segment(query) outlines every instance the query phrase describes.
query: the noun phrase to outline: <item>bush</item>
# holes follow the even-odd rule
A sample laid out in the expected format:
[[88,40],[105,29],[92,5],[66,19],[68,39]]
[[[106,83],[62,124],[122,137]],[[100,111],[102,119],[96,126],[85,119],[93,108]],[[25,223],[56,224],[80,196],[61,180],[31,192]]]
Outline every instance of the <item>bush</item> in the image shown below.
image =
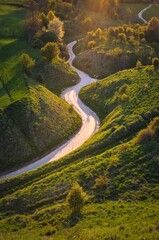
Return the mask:
[[152,140],[153,134],[153,132],[151,128],[150,127],[146,127],[148,128],[142,130],[138,133],[136,137],[136,141],[135,142],[139,144],[148,142],[148,141]]
[[35,60],[32,59],[29,55],[24,53],[25,54],[22,54],[20,58],[21,60],[22,66],[26,74],[27,72],[27,74],[31,72],[30,71],[35,65]]
[[106,187],[107,185],[108,187],[109,182],[109,178],[105,175],[103,176],[99,176],[95,181],[95,188],[98,188],[102,189]]
[[57,43],[49,42],[42,48],[41,49],[41,54],[44,58],[45,60],[50,62],[55,58],[59,56],[60,52],[59,48],[58,47]]
[[156,135],[154,136],[159,136],[159,117],[157,117],[153,119],[150,123],[150,127],[154,133]]
[[136,68],[139,69],[142,67],[142,64],[140,60],[138,60],[136,64]]
[[154,70],[157,70],[159,66],[159,58],[153,58],[152,61],[153,67],[154,65]]
[[43,35],[42,33],[40,37],[39,37],[42,42],[46,44],[46,43],[51,42],[57,42],[58,40],[58,38],[55,33],[51,32],[44,32]]
[[86,194],[81,186],[77,183],[74,183],[67,196],[67,201],[69,205],[70,209],[71,209],[73,214],[77,214],[80,213],[83,207],[85,202],[88,198],[87,194]]
[[42,40],[41,42],[41,40],[37,38],[33,40],[32,45],[34,48],[39,48],[39,49],[43,47],[44,44]]
[[92,40],[93,41],[89,41],[88,44],[88,49],[91,49],[95,47],[96,45],[96,41]]

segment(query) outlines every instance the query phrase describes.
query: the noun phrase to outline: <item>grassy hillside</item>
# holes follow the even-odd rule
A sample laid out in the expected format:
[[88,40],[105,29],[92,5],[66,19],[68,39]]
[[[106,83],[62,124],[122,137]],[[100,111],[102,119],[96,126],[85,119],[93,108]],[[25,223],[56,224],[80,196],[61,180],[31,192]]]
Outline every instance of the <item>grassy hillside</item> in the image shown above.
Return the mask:
[[158,18],[159,18],[159,4],[156,4],[152,6],[149,10],[149,11],[144,12],[143,17],[148,21],[149,20],[154,16]]
[[[26,34],[25,29],[25,20],[27,13],[24,9],[8,6],[0,5],[0,21],[1,25],[0,42],[0,112],[0,166],[1,172],[21,165],[27,162],[39,157],[69,137],[80,125],[80,120],[71,107],[51,93],[45,88],[39,85],[39,79],[38,74],[41,74],[43,81],[41,83],[54,92],[59,94],[63,89],[75,83],[78,78],[77,74],[73,71],[65,61],[59,58],[50,63],[47,63],[42,60],[38,61],[41,57],[39,50],[32,47],[25,39]],[[36,66],[30,76],[23,73],[20,58],[21,54],[25,52],[37,61]]]
[[[158,158],[159,153],[158,148],[158,120],[154,123],[153,119],[159,115],[158,92],[159,85],[158,78],[158,72],[154,71],[152,65],[146,68],[126,70],[118,73],[91,85],[83,89],[81,93],[82,100],[88,104],[100,117],[102,124],[100,129],[84,146],[68,156],[58,161],[43,167],[33,173],[24,174],[21,178],[16,178],[1,182],[0,189],[1,198],[0,203],[2,238],[9,239],[10,235],[14,239],[19,239],[18,234],[22,235],[23,239],[27,239],[28,233],[34,239],[45,239],[52,237],[57,240],[80,239],[91,239],[95,240],[100,239],[142,239],[144,238],[157,240],[159,236],[158,226],[159,178],[158,169],[159,165]],[[84,187],[85,191],[89,194],[90,198],[83,211],[83,215],[76,217],[71,215],[65,200],[67,194],[73,181],[77,181]],[[146,135],[147,129],[152,131]],[[145,129],[143,134],[142,129]]]
[[21,99],[14,102],[8,106],[3,110],[1,110],[0,117],[1,132],[0,139],[0,165],[1,171],[10,169],[14,166],[18,166],[27,161],[40,156],[45,153],[56,145],[60,143],[65,139],[75,132],[80,125],[80,119],[70,106],[66,104],[63,100],[59,99],[56,95],[54,95],[45,88],[41,86],[37,86],[36,88],[30,88],[27,96]]
[[155,52],[154,50],[145,39],[145,35],[146,27],[138,24],[130,25],[125,24],[117,27],[110,27],[103,30],[99,28],[94,31],[88,32],[87,37],[83,39],[77,43],[74,49],[77,55],[73,63],[77,67],[83,70],[92,76],[99,78],[103,78],[109,75],[124,69],[130,68],[135,66],[137,61],[140,60],[144,64],[150,64],[153,56],[155,56]]

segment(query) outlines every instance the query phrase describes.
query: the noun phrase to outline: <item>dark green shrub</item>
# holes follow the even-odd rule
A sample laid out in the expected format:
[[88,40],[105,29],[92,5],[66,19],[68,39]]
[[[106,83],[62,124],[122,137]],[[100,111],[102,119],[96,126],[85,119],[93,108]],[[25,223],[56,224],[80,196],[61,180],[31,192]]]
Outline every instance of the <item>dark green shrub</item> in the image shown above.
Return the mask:
[[60,52],[60,51],[58,47],[57,43],[49,42],[42,48],[41,49],[41,54],[45,60],[50,62],[55,58],[59,56]]
[[150,127],[146,127],[148,128],[142,130],[137,134],[136,141],[135,142],[139,144],[145,143],[150,141],[151,139],[152,141],[153,133],[153,132],[151,128]]
[[45,32],[40,36],[40,40],[44,43],[53,42],[57,42],[58,40],[58,38],[54,32]]
[[39,48],[39,49],[43,47],[44,45],[43,41],[37,38],[33,40],[32,45],[34,48]]
[[73,214],[77,214],[80,213],[83,207],[85,202],[88,198],[87,194],[86,194],[81,186],[77,183],[74,183],[67,196],[67,201],[69,205],[70,209],[71,209]]
[[155,132],[153,133],[157,136],[159,136],[159,117],[157,117],[153,119],[150,123],[150,128]]

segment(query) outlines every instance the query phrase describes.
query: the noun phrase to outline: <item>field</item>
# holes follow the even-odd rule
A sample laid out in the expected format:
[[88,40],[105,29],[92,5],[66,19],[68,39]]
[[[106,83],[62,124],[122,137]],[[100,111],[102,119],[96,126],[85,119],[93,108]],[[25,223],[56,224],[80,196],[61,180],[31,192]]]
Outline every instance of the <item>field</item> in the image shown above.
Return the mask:
[[[12,179],[2,182],[0,188],[1,195],[0,208],[3,230],[2,239],[12,236],[12,239],[17,239],[20,231],[23,235],[23,239],[27,239],[28,233],[32,232],[32,238],[43,239],[51,237],[58,240],[61,239],[91,239],[95,240],[104,238],[109,239],[142,239],[143,237],[157,240],[158,236],[158,206],[159,194],[158,157],[157,138],[153,136],[138,143],[138,132],[146,128],[154,117],[158,116],[158,112],[159,106],[157,100],[159,96],[157,90],[159,86],[158,77],[158,73],[154,71],[152,66],[137,69],[125,70],[87,87],[81,92],[82,100],[88,104],[100,117],[102,125],[98,133],[97,133],[79,149],[73,153],[57,162],[45,166],[32,173],[25,174],[19,178]],[[65,200],[66,196],[73,181],[78,181],[90,197],[88,202],[83,211],[83,215],[77,217],[71,216]],[[21,226],[20,222],[24,222]]]

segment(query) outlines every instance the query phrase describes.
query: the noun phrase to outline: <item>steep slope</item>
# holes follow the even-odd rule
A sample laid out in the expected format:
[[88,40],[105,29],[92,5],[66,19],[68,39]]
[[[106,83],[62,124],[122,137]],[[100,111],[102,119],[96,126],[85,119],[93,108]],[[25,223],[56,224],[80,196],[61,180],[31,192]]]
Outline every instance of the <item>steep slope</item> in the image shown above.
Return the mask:
[[75,132],[80,125],[80,119],[71,107],[62,100],[52,93],[45,88],[39,85],[36,88],[30,87],[29,92],[27,96],[14,102],[1,111],[0,116],[0,127],[1,131],[0,138],[0,165],[1,171],[10,169],[14,166],[18,166],[27,161],[39,157],[58,144]]
[[[18,234],[22,233],[25,240],[31,232],[31,238],[45,239],[45,237],[51,236],[55,239],[91,239],[95,240],[112,239],[140,239],[144,238],[156,240],[159,235],[158,226],[159,176],[158,169],[159,165],[158,130],[158,126],[159,104],[158,99],[159,91],[158,72],[155,72],[151,65],[145,68],[126,70],[118,73],[91,85],[83,89],[81,96],[86,103],[98,113],[102,122],[100,130],[81,148],[72,154],[58,161],[45,166],[32,173],[26,174],[20,177],[1,182],[0,189],[1,197],[0,204],[1,220],[0,225],[3,230],[2,236],[7,240],[11,234],[13,239],[18,239]],[[90,198],[83,212],[83,216],[76,218],[70,214],[65,198],[71,185],[72,181],[78,181],[84,188],[90,196]]]

